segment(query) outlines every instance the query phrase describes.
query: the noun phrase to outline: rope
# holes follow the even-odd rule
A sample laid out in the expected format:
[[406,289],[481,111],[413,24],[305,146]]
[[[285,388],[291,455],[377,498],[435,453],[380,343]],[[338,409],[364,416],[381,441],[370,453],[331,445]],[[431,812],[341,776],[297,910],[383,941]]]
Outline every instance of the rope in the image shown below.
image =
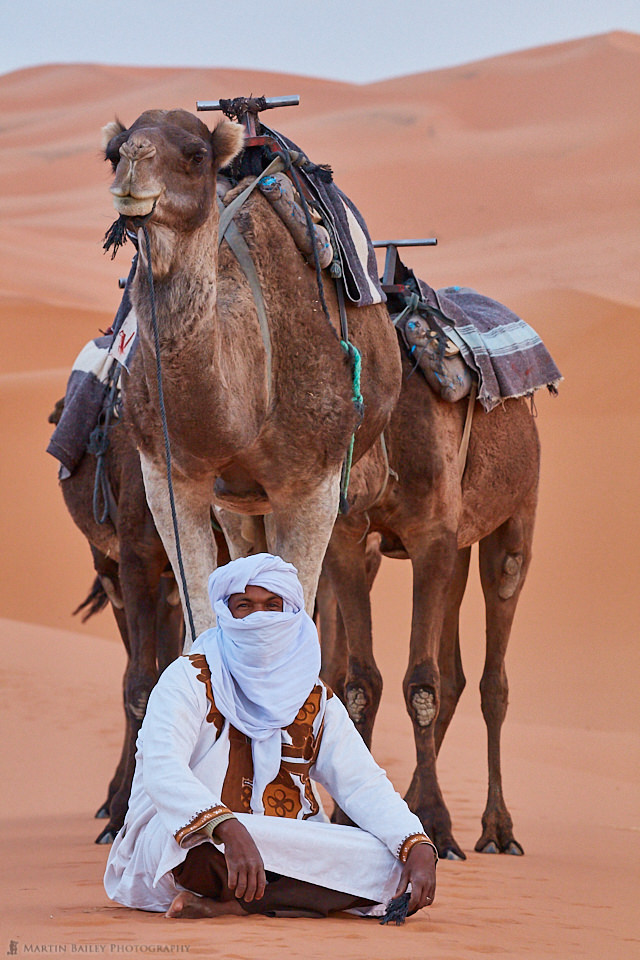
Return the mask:
[[380,443],[384,466],[384,478],[381,486],[373,502],[369,505],[368,510],[372,510],[382,499],[386,491],[390,477],[393,477],[398,483],[399,479],[399,475],[390,465],[384,430],[380,435]]
[[287,155],[288,168],[295,186],[300,197],[302,207],[305,217],[309,238],[311,243],[317,284],[320,302],[327,321],[332,329],[330,313],[326,302],[321,268],[317,249],[315,241],[315,234],[313,221],[310,213],[308,204],[305,197],[297,174],[293,167],[290,155]]
[[144,234],[147,263],[148,280],[150,291],[152,324],[154,337],[158,394],[164,441],[167,472],[167,479],[177,558],[192,641],[196,638],[195,630],[181,550],[172,479],[172,465],[170,445],[162,381],[162,376],[159,333],[157,319],[151,257],[150,241],[146,223],[141,226]]
[[[362,419],[364,408],[364,403],[360,388],[361,374],[361,355],[358,349],[348,340],[341,340],[341,345],[350,358],[352,370],[352,400],[359,418],[356,429]],[[347,497],[355,443],[355,430],[353,431],[342,467],[340,486],[340,512],[345,515],[349,509]]]

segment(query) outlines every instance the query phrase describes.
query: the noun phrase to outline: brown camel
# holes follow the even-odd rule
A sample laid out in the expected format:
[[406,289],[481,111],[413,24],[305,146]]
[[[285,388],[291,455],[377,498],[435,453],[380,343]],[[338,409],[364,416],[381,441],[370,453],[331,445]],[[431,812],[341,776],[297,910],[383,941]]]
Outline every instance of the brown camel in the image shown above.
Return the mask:
[[[149,232],[154,293],[149,287],[144,232],[139,228],[140,260],[130,295],[138,319],[139,345],[124,385],[125,406],[134,425],[148,502],[175,571],[179,567],[167,492],[167,473],[159,407],[152,321],[152,294],[156,305],[166,410],[173,463],[173,483],[182,551],[196,635],[211,625],[212,615],[206,592],[207,577],[216,564],[215,544],[211,532],[210,509],[213,502],[246,515],[271,513],[267,524],[269,549],[297,565],[308,608],[312,609],[323,556],[338,509],[341,466],[356,424],[351,366],[339,340],[338,306],[331,282],[324,285],[332,323],[322,312],[315,276],[267,199],[256,190],[237,214],[234,221],[249,247],[261,282],[269,325],[271,364],[249,284],[225,241],[219,249],[215,174],[243,148],[243,129],[225,120],[212,132],[196,117],[182,110],[144,112],[129,129],[113,123],[107,129],[106,155],[116,172],[111,190],[116,210],[134,227],[144,218]],[[373,444],[388,420],[400,388],[400,363],[395,334],[384,305],[348,309],[350,338],[362,355],[362,387],[366,413],[357,431],[354,462]]]
[[[94,519],[93,503],[96,457],[87,453],[71,476],[60,483],[66,506],[73,520],[89,542],[97,579],[88,597],[76,612],[86,611],[85,618],[101,609],[108,597],[127,653],[127,661],[123,681],[125,734],[121,757],[108,789],[107,799],[96,815],[101,818],[108,815],[108,822],[97,838],[96,843],[110,843],[124,821],[135,764],[135,745],[149,695],[160,673],[181,652],[183,621],[178,592],[162,542],[155,528],[146,500],[138,455],[127,422],[117,418],[110,431],[110,440],[105,460],[106,474],[115,502],[114,514],[101,524]],[[49,421],[56,422],[61,407],[60,403]]]
[[[323,651],[324,677],[343,699],[366,744],[370,745],[383,682],[373,657],[369,593],[372,566],[367,557],[379,536],[382,555],[411,560],[413,572],[413,609],[408,666],[402,687],[416,742],[417,766],[405,798],[437,845],[441,857],[465,859],[453,836],[450,817],[436,775],[436,757],[465,683],[460,652],[459,611],[467,580],[471,544],[479,543],[480,572],[486,607],[486,659],[480,686],[482,709],[488,732],[489,791],[476,851],[521,854],[502,792],[499,733],[506,713],[508,689],[504,663],[513,617],[530,562],[539,472],[539,444],[534,420],[524,400],[509,399],[488,413],[476,402],[466,468],[461,478],[457,459],[467,408],[467,398],[451,404],[437,397],[420,373],[409,376],[412,364],[405,358],[401,396],[385,433],[388,461],[379,442],[353,470],[349,515],[338,517],[322,567],[335,592],[345,629],[325,617],[321,634],[329,637],[329,652]],[[367,533],[375,533],[374,543],[367,546]]]

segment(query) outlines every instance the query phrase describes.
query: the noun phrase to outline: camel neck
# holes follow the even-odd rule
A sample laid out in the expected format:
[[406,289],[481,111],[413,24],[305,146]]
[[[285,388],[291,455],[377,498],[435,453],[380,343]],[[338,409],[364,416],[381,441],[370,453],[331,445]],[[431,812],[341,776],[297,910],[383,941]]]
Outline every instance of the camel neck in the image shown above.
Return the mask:
[[194,338],[198,340],[204,336],[206,342],[213,346],[215,339],[217,296],[217,266],[218,256],[217,223],[208,223],[188,236],[176,238],[160,226],[149,232],[153,270],[153,290],[149,281],[145,242],[141,231],[140,262],[133,293],[142,341],[153,343],[152,316],[152,295],[154,300],[159,333],[163,350],[172,347],[180,349]]

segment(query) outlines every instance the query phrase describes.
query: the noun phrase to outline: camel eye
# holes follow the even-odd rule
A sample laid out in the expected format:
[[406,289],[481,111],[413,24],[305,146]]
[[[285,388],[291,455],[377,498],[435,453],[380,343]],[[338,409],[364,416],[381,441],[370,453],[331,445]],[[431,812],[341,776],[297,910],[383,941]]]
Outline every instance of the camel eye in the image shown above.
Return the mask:
[[123,135],[116,137],[108,143],[105,153],[105,159],[110,162],[114,173],[120,160],[120,148],[127,138],[128,134]]
[[201,166],[208,156],[206,145],[199,139],[194,139],[188,141],[182,145],[182,155],[187,164],[193,168]]
[[115,149],[110,145],[106,152],[106,160],[110,162],[113,170],[115,173],[120,157],[119,152],[117,146]]

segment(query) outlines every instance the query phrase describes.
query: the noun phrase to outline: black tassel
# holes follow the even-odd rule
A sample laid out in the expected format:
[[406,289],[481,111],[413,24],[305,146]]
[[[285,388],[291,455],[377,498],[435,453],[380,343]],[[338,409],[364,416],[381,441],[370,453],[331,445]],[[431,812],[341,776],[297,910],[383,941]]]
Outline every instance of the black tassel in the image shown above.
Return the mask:
[[101,582],[97,576],[90,592],[85,600],[73,611],[73,615],[77,615],[83,611],[82,622],[86,622],[89,618],[98,613],[106,607],[108,603],[108,599]]
[[110,227],[105,234],[104,239],[103,249],[106,253],[113,246],[111,257],[113,261],[119,248],[127,242],[127,237],[126,218],[121,215]]
[[380,920],[380,924],[394,923],[401,926],[405,921],[408,914],[408,910],[410,898],[410,894],[406,892],[399,896],[390,900],[387,906],[386,912]]
[[313,177],[325,183],[331,183],[333,180],[333,172],[331,166],[328,164],[322,164],[318,165],[313,163],[306,158],[300,165],[304,172]]

